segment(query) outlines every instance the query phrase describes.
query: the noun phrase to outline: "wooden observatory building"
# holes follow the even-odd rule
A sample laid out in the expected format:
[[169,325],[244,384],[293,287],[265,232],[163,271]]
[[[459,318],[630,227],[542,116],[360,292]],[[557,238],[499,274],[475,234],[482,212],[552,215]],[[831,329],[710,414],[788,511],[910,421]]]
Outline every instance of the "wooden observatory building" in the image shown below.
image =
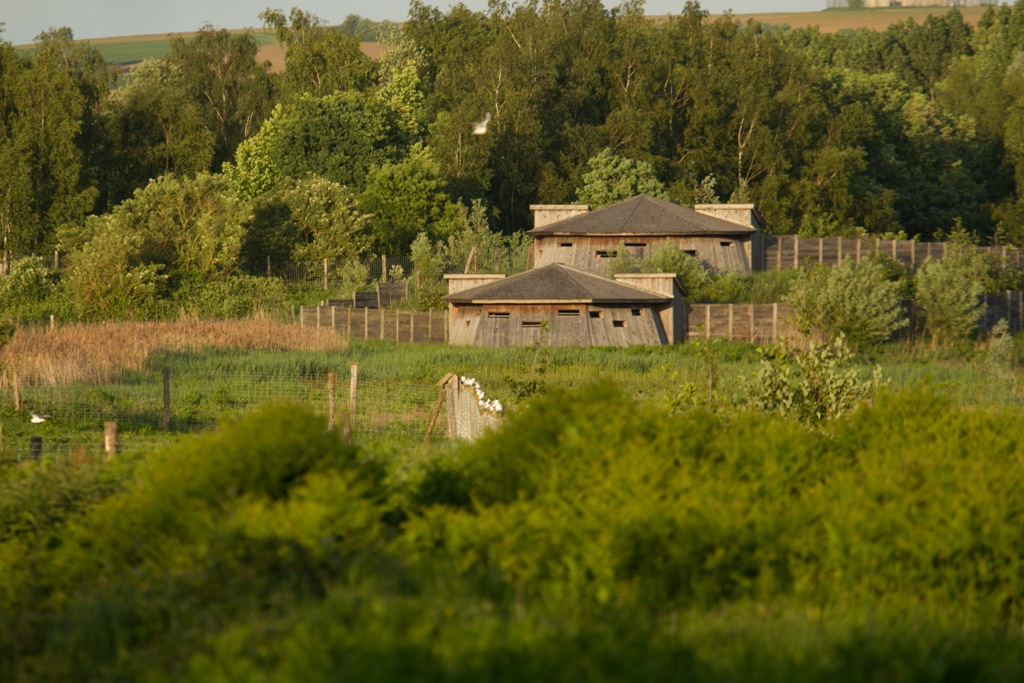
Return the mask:
[[586,205],[532,205],[534,228],[526,233],[533,237],[532,258],[533,268],[559,263],[589,273],[606,274],[607,259],[615,257],[622,248],[632,256],[641,257],[660,245],[673,244],[683,251],[699,257],[712,272],[746,272],[763,269],[762,221],[753,204],[703,204],[690,208],[645,195],[638,196],[592,211]]
[[674,274],[628,274],[614,280],[560,264],[553,264],[512,276],[459,275],[447,276],[450,292],[444,299],[449,303],[449,344],[495,347],[540,344],[555,346],[617,346],[670,344],[684,341],[686,330],[684,291]]

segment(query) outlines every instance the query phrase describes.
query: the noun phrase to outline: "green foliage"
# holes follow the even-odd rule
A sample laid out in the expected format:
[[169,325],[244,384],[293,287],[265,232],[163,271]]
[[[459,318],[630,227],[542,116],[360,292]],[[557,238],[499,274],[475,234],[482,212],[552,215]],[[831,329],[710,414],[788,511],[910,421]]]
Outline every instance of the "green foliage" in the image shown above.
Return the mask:
[[280,279],[245,275],[237,275],[222,281],[205,282],[194,289],[181,292],[179,296],[179,302],[184,310],[203,318],[213,318],[234,319],[281,310],[285,307],[288,297],[285,285]]
[[616,257],[608,262],[606,267],[609,274],[634,272],[649,273],[673,273],[677,275],[691,299],[695,299],[708,288],[713,276],[702,260],[698,257],[687,253],[675,244],[667,243],[654,247],[640,257],[630,254],[628,249],[624,244],[619,247]]
[[968,247],[947,254],[943,259],[926,261],[914,274],[915,304],[923,321],[924,330],[930,335],[933,345],[959,342],[967,338],[972,334],[983,314],[983,303],[980,298],[985,291],[984,280],[988,272],[983,260],[975,250]]
[[368,225],[370,217],[361,211],[356,199],[346,187],[321,177],[311,176],[284,185],[279,196],[288,210],[288,219],[284,226],[284,232],[299,235],[300,243],[293,248],[292,256],[295,260],[316,263],[325,259],[351,261],[363,254],[369,243]]
[[448,200],[440,170],[429,149],[417,146],[403,159],[394,163],[385,163],[370,169],[365,188],[359,198],[360,208],[369,215],[374,247],[380,253],[403,253],[419,233],[425,233],[433,239],[443,238],[452,231],[457,220],[457,207]]
[[88,226],[91,236],[85,246],[69,255],[69,268],[62,285],[71,296],[79,312],[84,316],[119,318],[148,317],[158,314],[160,294],[165,291],[167,276],[162,273],[162,264],[141,262],[144,236],[137,232],[125,232],[113,217],[90,218]]
[[860,402],[873,396],[880,387],[886,385],[878,366],[870,379],[863,378],[857,368],[851,366],[853,356],[841,333],[833,342],[826,344],[811,343],[807,350],[792,350],[784,346],[761,348],[762,362],[750,388],[750,396],[753,407],[763,412],[810,423],[833,420],[847,414]]
[[588,161],[589,171],[582,176],[583,185],[576,190],[577,197],[580,202],[597,208],[642,194],[664,199],[668,198],[665,187],[658,179],[653,168],[649,163],[620,156],[612,152],[611,148],[606,148]]
[[6,277],[0,277],[0,318],[9,318],[25,320],[45,320],[50,315],[59,315],[67,310],[67,304],[60,297],[55,275],[42,258],[36,257],[29,257],[12,261],[10,265],[10,274]]
[[765,304],[782,302],[788,296],[794,281],[799,275],[799,271],[764,271],[760,272],[743,273],[731,272],[714,274],[704,289],[690,292],[691,300],[695,302],[722,303],[742,303]]
[[830,340],[841,336],[847,339],[855,348],[876,345],[889,339],[895,332],[908,324],[903,311],[899,283],[888,279],[888,270],[884,265],[873,260],[856,261],[848,260],[836,267],[826,268],[820,266],[800,271],[785,300],[795,308],[797,324],[805,334],[820,335]]

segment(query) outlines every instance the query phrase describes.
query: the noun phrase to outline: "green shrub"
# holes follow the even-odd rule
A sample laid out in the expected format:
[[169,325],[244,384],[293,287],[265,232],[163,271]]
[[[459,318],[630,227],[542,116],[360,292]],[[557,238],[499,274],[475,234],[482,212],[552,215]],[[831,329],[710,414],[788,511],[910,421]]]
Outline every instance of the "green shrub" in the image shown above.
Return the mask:
[[763,412],[796,419],[810,423],[835,419],[849,412],[860,402],[872,396],[883,383],[880,368],[876,367],[874,375],[869,379],[864,379],[852,363],[853,356],[841,335],[831,343],[822,345],[812,342],[806,351],[792,350],[785,347],[765,347],[761,350],[762,362],[749,391],[753,406]]
[[915,295],[914,302],[923,322],[924,331],[929,334],[933,345],[959,342],[966,339],[974,332],[984,312],[981,296],[985,290],[983,281],[971,260],[947,257],[940,260],[927,260],[914,275]]
[[183,306],[192,313],[201,317],[230,318],[248,317],[256,313],[282,310],[288,301],[285,284],[279,279],[246,275],[237,275],[218,282],[206,283],[193,290],[181,292],[179,297]]
[[843,335],[854,348],[876,345],[887,340],[898,330],[908,324],[899,295],[899,284],[889,279],[887,270],[884,265],[870,259],[858,262],[851,260],[844,261],[840,266],[829,268],[818,266],[800,271],[786,299],[795,309],[797,325],[804,334],[822,336],[829,341]]
[[0,276],[0,319],[5,317],[20,320],[44,320],[51,315],[62,317],[67,314],[69,306],[59,293],[56,275],[40,257],[27,257],[11,261],[9,274],[5,277]]

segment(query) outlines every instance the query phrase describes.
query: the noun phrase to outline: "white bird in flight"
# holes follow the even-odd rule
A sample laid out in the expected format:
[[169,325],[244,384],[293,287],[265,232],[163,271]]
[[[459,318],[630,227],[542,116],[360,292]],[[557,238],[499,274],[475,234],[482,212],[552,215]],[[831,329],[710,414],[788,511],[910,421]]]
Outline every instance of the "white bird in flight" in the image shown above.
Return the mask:
[[480,121],[473,124],[472,134],[477,135],[481,135],[486,134],[487,130],[487,125],[491,118],[491,113],[487,111],[482,121]]
[[39,414],[35,412],[30,412],[32,424],[40,424],[45,422],[52,416]]

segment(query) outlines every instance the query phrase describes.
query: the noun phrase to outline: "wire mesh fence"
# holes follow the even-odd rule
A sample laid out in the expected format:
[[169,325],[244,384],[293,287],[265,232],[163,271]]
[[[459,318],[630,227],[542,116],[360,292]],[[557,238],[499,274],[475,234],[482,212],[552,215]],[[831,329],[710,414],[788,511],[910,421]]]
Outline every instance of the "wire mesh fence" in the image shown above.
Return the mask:
[[[346,366],[334,372],[232,372],[221,375],[188,376],[159,369],[126,373],[114,382],[15,387],[0,393],[0,455],[7,460],[105,455],[109,444],[104,435],[115,423],[117,448],[122,451],[157,447],[183,437],[212,430],[222,424],[256,410],[282,402],[300,403],[324,419],[325,429],[334,424],[362,441],[381,439],[415,442],[423,440],[438,402],[439,388],[433,381],[400,381],[359,376]],[[432,431],[432,439],[447,438],[444,426]]]

